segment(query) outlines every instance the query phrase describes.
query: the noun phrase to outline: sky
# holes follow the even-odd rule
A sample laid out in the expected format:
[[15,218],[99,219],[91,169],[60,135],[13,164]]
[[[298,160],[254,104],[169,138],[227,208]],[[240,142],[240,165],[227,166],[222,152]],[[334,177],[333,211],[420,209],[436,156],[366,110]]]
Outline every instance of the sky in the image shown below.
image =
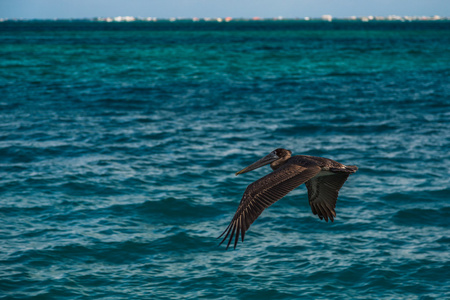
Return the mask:
[[0,18],[48,19],[57,18],[84,18],[124,16],[164,18],[179,17],[231,17],[235,18],[242,17],[246,18],[257,17],[268,18],[281,16],[287,18],[319,17],[325,14],[329,14],[335,17],[364,16],[386,16],[390,15],[411,16],[432,16],[436,15],[450,17],[450,0],[0,0]]

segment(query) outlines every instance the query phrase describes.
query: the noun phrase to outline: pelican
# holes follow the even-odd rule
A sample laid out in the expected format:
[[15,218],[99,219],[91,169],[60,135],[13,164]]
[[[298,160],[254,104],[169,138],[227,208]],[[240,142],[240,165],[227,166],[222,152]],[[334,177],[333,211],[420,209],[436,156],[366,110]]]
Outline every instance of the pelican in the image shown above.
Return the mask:
[[335,210],[338,193],[350,174],[357,172],[357,166],[347,166],[333,160],[326,158],[303,155],[297,155],[293,156],[290,150],[278,148],[266,156],[238,172],[234,175],[243,174],[269,164],[273,171],[269,174],[250,184],[245,191],[235,214],[227,228],[218,238],[226,234],[219,246],[228,238],[227,250],[234,237],[234,248],[236,248],[240,234],[243,243],[246,231],[264,210],[299,186],[304,183],[307,187],[309,203],[313,214],[328,222],[328,218],[333,222],[336,215]]

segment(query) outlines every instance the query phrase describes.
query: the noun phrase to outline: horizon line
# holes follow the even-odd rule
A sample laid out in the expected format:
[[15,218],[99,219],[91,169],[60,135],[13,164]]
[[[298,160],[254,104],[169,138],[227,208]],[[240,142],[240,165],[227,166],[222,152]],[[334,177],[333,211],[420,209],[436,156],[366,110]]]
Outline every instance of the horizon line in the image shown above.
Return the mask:
[[326,14],[319,17],[284,17],[280,16],[276,17],[260,17],[256,16],[252,17],[160,17],[162,18],[154,17],[117,16],[113,17],[94,17],[52,18],[4,18],[0,17],[0,22],[9,21],[87,21],[110,22],[115,22],[154,21],[168,21],[172,22],[177,21],[191,21],[196,22],[203,21],[210,22],[251,21],[330,21],[334,20],[357,21],[362,21],[366,22],[371,21],[443,21],[450,20],[450,16],[441,16],[437,15],[429,16],[402,16],[398,15],[378,16],[360,16],[338,17],[334,17],[328,14]]

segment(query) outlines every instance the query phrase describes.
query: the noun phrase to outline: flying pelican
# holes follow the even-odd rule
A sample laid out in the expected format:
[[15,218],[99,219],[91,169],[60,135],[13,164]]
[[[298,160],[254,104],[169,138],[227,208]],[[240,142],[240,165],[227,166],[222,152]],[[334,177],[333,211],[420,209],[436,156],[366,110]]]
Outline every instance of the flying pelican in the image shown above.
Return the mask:
[[326,158],[302,155],[291,156],[292,152],[289,150],[278,148],[263,158],[234,174],[237,175],[248,172],[269,164],[273,171],[269,174],[250,184],[245,191],[237,210],[231,222],[219,238],[226,234],[219,245],[223,243],[230,234],[227,249],[235,236],[234,248],[236,248],[240,233],[243,243],[245,234],[251,225],[265,209],[288,194],[288,193],[304,183],[307,187],[310,206],[314,215],[318,215],[318,218],[333,221],[336,216],[335,210],[338,193],[350,174],[354,173],[359,169],[355,166],[347,166],[335,161]]

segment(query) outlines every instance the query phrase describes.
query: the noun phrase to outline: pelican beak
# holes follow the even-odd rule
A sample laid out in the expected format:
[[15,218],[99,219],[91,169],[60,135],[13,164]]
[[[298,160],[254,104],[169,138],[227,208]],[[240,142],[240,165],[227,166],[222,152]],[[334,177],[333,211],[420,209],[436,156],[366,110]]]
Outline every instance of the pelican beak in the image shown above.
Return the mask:
[[271,152],[270,154],[252,164],[243,169],[235,174],[236,176],[240,174],[246,173],[271,163],[280,158]]

